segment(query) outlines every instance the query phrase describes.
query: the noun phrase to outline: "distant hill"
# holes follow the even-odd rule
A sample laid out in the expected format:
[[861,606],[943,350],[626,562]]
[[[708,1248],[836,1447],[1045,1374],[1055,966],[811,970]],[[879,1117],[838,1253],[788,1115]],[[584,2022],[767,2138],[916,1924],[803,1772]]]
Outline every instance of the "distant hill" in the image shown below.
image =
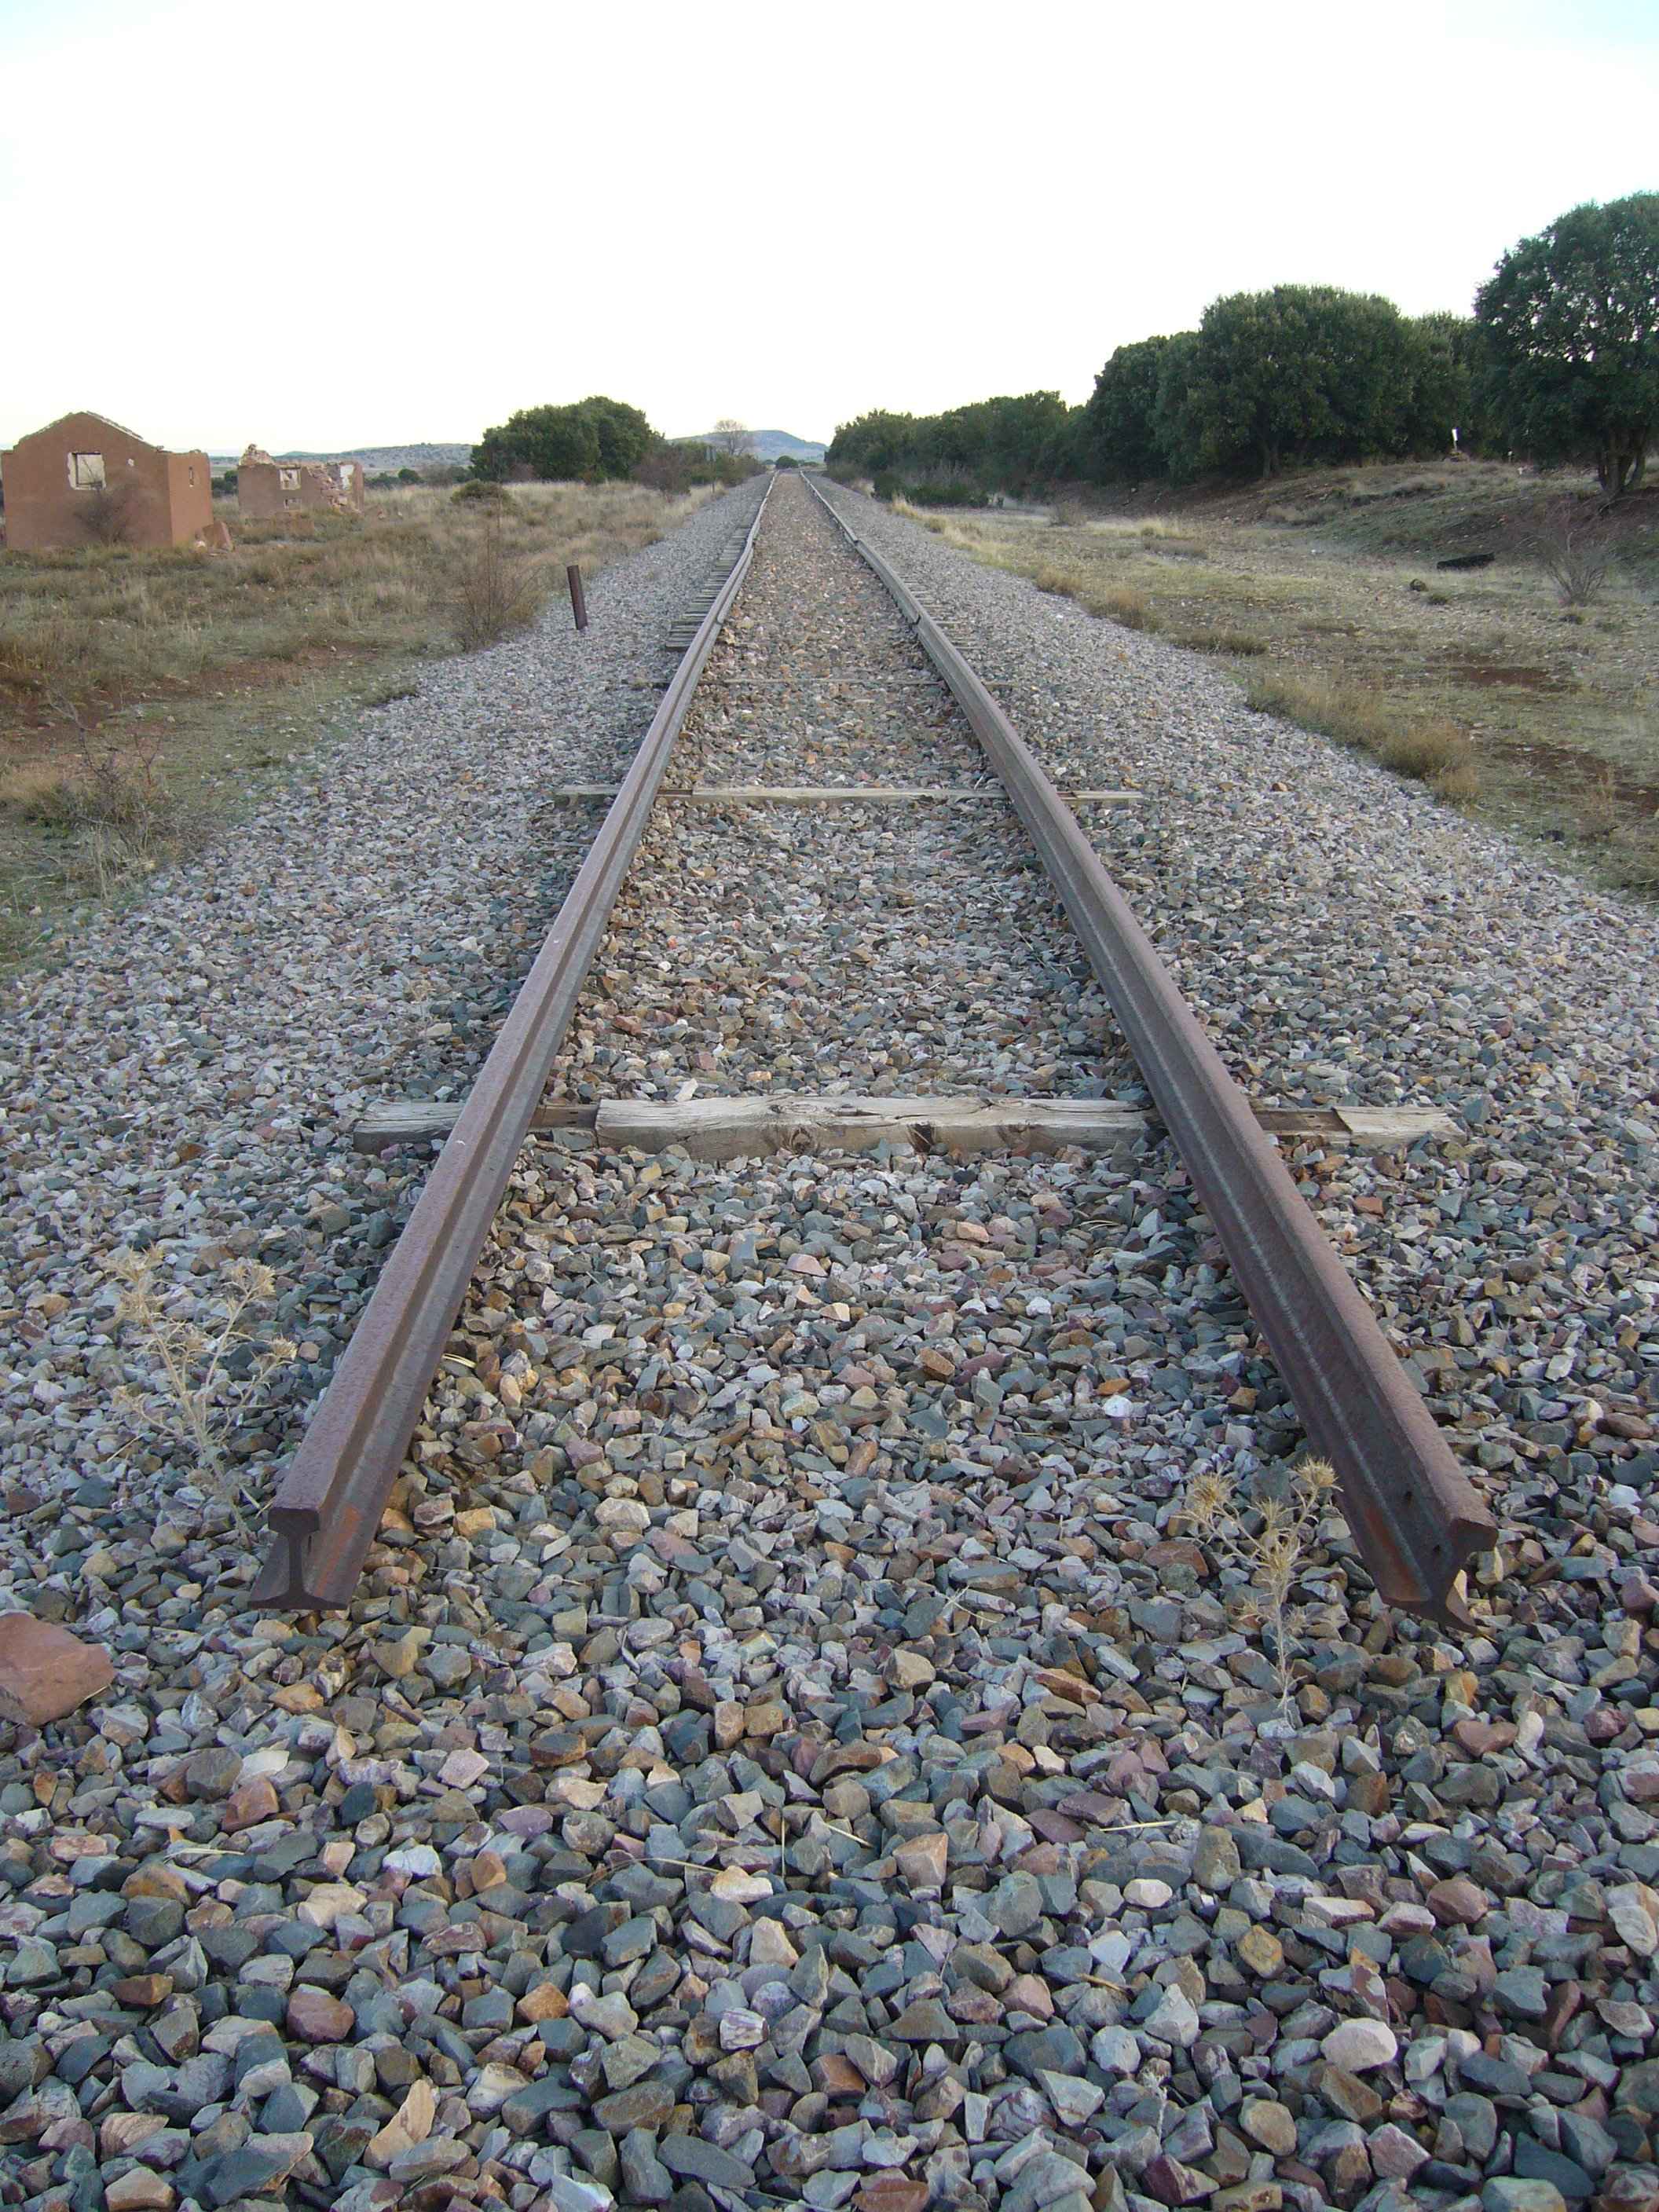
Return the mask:
[[[288,462],[355,460],[362,464],[367,473],[393,472],[405,466],[420,470],[438,466],[465,466],[472,449],[467,443],[418,443],[391,447],[346,448],[331,451],[290,451],[273,455],[273,459]],[[210,460],[215,468],[234,468],[240,455],[210,455]]]
[[[273,455],[274,459],[289,462],[356,460],[370,474],[395,471],[404,467],[423,470],[439,466],[465,466],[472,451],[470,444],[432,442],[386,447],[344,448],[332,451],[294,450]],[[803,462],[823,460],[826,449],[823,442],[802,439],[780,429],[762,429],[753,432],[756,457],[767,462],[786,454]],[[216,471],[234,468],[240,455],[213,453],[210,461]],[[705,439],[712,434],[693,434]]]
[[[823,442],[801,439],[791,434],[775,428],[755,430],[752,434],[755,454],[760,460],[769,461],[787,454],[799,461],[822,461],[827,449]],[[693,437],[706,440],[712,436],[711,433],[691,434]]]

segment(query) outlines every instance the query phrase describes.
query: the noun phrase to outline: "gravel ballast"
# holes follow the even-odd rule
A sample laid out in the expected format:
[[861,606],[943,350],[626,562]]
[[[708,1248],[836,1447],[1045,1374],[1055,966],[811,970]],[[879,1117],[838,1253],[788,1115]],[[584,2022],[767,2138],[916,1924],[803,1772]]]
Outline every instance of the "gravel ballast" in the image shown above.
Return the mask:
[[[1244,1574],[1185,1528],[1185,1486],[1215,1472],[1240,1496],[1284,1481],[1300,1431],[1168,1146],[1114,1158],[832,1154],[720,1163],[605,1151],[576,1131],[526,1146],[350,1612],[295,1622],[244,1612],[245,1539],[176,1444],[137,1445],[111,1385],[154,1386],[141,1346],[113,1343],[103,1261],[147,1237],[170,1297],[208,1295],[231,1258],[265,1257],[297,1359],[248,1384],[252,1480],[316,1391],[419,1170],[350,1160],[343,1126],[372,1090],[460,1091],[596,817],[538,804],[538,783],[610,779],[649,717],[662,635],[735,506],[599,578],[583,659],[553,629],[447,671],[33,991],[12,1031],[8,1125],[32,1146],[14,1200],[7,1561],[17,1605],[109,1649],[116,1680],[76,1714],[0,1737],[0,2196],[38,2205],[708,2207],[1127,2209],[1654,2207],[1659,1863],[1650,1426],[1652,931],[1362,763],[1250,713],[1205,663],[1088,618],[835,491],[939,614],[1058,776],[1147,794],[1088,825],[1224,1051],[1259,1103],[1448,1105],[1466,1136],[1395,1159],[1298,1150],[1299,1176],[1503,1523],[1474,1578],[1473,1633],[1389,1618],[1334,1513],[1303,1555],[1278,1656]],[[826,1090],[1138,1096],[1133,1067],[1006,808],[697,808],[666,801],[653,819],[554,1079],[577,1098]],[[675,757],[686,782],[982,782],[972,742],[871,575],[787,477]],[[444,973],[414,1019],[408,983],[436,945]]]

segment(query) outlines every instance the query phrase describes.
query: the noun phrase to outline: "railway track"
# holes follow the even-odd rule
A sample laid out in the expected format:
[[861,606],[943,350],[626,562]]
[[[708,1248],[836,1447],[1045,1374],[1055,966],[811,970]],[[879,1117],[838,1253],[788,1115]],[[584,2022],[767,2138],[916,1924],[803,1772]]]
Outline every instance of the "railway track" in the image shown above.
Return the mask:
[[[893,697],[952,702],[982,751],[981,775],[957,780],[965,794],[994,775],[1060,902],[1294,1401],[1310,1442],[1334,1465],[1345,1511],[1377,1588],[1389,1603],[1425,1614],[1461,1618],[1460,1575],[1471,1553],[1491,1544],[1494,1527],[1291,1180],[1268,1133],[1233,1082],[1066,804],[988,688],[903,581],[817,488],[799,480],[783,488],[797,530],[808,497],[879,581],[905,625],[918,668],[888,668],[875,688]],[[532,1124],[550,1126],[544,1093],[664,782],[704,669],[738,607],[774,490],[723,554],[668,642],[683,652],[653,722],[429,1178],[269,1512],[274,1540],[252,1595],[257,1604],[303,1612],[346,1604],[355,1589],[477,1263]],[[801,784],[701,783],[687,793],[717,807],[823,802],[825,793]],[[919,804],[923,787],[864,781],[869,803]],[[908,1101],[908,1130],[933,1131],[952,1101]],[[788,692],[751,665],[738,681],[775,711]],[[811,1102],[780,1114],[771,1144],[784,1146]],[[830,794],[844,813],[854,785]],[[854,643],[846,682],[860,682]],[[751,1121],[739,1143],[762,1145]]]
[[[1407,902],[1445,893],[1468,935],[1514,917],[1474,836],[1372,771],[1236,710],[1193,658],[1091,624],[850,498],[783,477],[752,535],[757,486],[595,592],[599,616],[447,672],[487,732],[544,732],[498,763],[527,889],[565,854],[574,888],[467,1100],[389,1102],[303,1136],[310,1223],[236,1174],[234,1230],[345,1261],[285,1303],[319,1336],[360,1275],[351,1206],[387,1225],[416,1143],[443,1149],[289,1475],[263,1579],[199,1467],[85,1462],[49,1497],[7,1485],[13,1589],[109,1646],[110,1691],[40,1729],[0,1729],[0,2197],[21,2203],[245,2204],[458,2211],[1144,2212],[1146,2206],[1655,2209],[1653,2021],[1659,2018],[1659,1667],[1650,1435],[1624,1359],[1659,1359],[1647,1231],[1575,1243],[1611,1189],[1634,1093],[1540,1123],[1558,1153],[1595,1131],[1607,1155],[1524,1192],[1547,1230],[1507,1195],[1533,1062],[1474,1096],[1443,1067],[1496,1060],[1511,1014],[1565,1048],[1506,978],[1489,1041],[1462,1018],[1474,988]],[[1257,1558],[1189,1533],[1194,1484],[1270,1493],[1308,1430],[1343,1462],[1352,1530],[1322,1508],[1276,1620]],[[8,1464],[76,1434],[76,1346],[107,1376],[106,1335],[59,1294],[26,1315],[42,1351]],[[1413,1376],[1504,1518],[1460,1626],[1453,1559],[1484,1531],[1396,1393]],[[1097,844],[1247,1073],[1282,1102],[1245,1110],[1092,857]],[[472,1039],[439,1059],[447,988],[388,1010],[385,1036],[447,1087]],[[224,879],[210,878],[136,963],[173,999],[179,942],[215,944]],[[921,576],[1015,708],[1010,726],[873,550]],[[616,791],[653,645],[683,607],[692,649],[665,657],[662,709]],[[1629,931],[1553,892],[1548,949],[1569,927],[1622,978]],[[1299,1189],[1361,1274],[1408,1367],[1339,1291]],[[426,773],[492,762],[440,701]],[[341,831],[340,881],[354,946],[381,892]],[[87,1030],[121,1018],[113,945],[89,972]],[[1296,889],[1346,838],[1342,915]],[[354,788],[348,759],[294,838],[309,848]],[[1411,836],[1452,848],[1443,874],[1387,871]],[[236,918],[262,894],[257,838],[235,860]],[[476,871],[509,905],[493,808]],[[1425,952],[1454,1013],[1419,1025]],[[40,1068],[70,1067],[62,1028],[36,1035]],[[374,743],[363,796],[372,825],[389,757]],[[82,1236],[67,1176],[40,1194]]]

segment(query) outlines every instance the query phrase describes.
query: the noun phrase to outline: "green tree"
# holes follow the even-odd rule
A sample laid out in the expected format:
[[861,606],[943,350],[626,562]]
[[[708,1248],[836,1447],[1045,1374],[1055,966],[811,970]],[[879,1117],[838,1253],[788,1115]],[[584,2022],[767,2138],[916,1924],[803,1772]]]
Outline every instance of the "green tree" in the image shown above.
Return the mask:
[[1424,456],[1443,453],[1453,445],[1453,428],[1458,429],[1460,448],[1474,452],[1480,443],[1479,425],[1473,401],[1475,330],[1473,320],[1447,312],[1407,319],[1402,328],[1409,374],[1409,392],[1404,422],[1404,450]]
[[1281,286],[1266,293],[1234,295],[1212,303],[1200,323],[1178,428],[1179,445],[1200,467],[1234,471],[1254,458],[1263,477],[1273,475],[1285,460],[1359,459],[1403,450],[1410,381],[1403,319],[1390,301],[1324,287]]
[[994,398],[927,417],[875,410],[837,428],[825,459],[830,474],[868,475],[884,493],[900,492],[921,498],[983,500],[993,490],[1019,493],[1070,472],[1073,412],[1054,391]]
[[891,473],[902,463],[913,458],[918,417],[878,409],[837,427],[826,453],[826,467],[831,474],[879,476]]
[[493,482],[526,477],[545,481],[601,480],[629,477],[655,444],[655,434],[645,416],[635,408],[596,394],[576,404],[538,406],[514,413],[505,424],[488,428],[471,454],[474,476]]
[[1484,355],[1484,386],[1498,423],[1512,443],[1541,459],[1593,461],[1601,486],[1617,497],[1640,483],[1659,422],[1659,193],[1640,193],[1608,204],[1585,203],[1508,252],[1477,295],[1474,310]]
[[578,403],[578,410],[591,422],[599,447],[600,467],[606,478],[626,478],[651,448],[656,436],[645,414],[636,408],[597,394]]
[[1078,471],[1086,481],[1134,483],[1167,474],[1170,455],[1160,408],[1162,380],[1171,351],[1180,342],[1160,335],[1117,348],[1097,374],[1092,394],[1082,409],[1076,441]]

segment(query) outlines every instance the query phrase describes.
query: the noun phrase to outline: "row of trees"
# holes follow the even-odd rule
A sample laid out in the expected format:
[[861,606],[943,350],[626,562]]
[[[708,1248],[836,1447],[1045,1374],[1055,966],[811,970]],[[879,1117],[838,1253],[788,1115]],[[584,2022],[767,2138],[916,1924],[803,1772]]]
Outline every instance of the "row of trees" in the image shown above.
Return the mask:
[[653,429],[642,410],[597,394],[575,403],[527,408],[486,430],[471,455],[471,475],[485,482],[635,480],[666,491],[683,491],[696,483],[732,483],[757,471],[750,434],[735,422],[724,422],[705,440],[668,441]]
[[832,472],[868,475],[880,489],[940,503],[970,503],[1065,482],[1122,483],[1275,473],[1285,465],[1436,455],[1451,447],[1595,465],[1602,484],[1616,495],[1638,483],[1659,427],[1659,193],[1577,209],[1505,255],[1475,300],[1474,316],[1404,317],[1389,301],[1326,287],[1282,286],[1214,301],[1196,330],[1120,346],[1101,370],[1088,403],[1069,410],[1054,392],[990,400],[929,418],[874,412],[838,428],[827,459]]
[[1275,474],[1286,462],[1336,462],[1439,453],[1480,434],[1474,416],[1473,325],[1450,314],[1407,319],[1387,300],[1322,287],[1280,286],[1265,293],[1236,295],[1212,303],[1197,330],[1120,348],[1103,368],[1076,425],[1072,457],[1078,477],[1096,483],[1159,477],[1180,482],[1205,475]]

